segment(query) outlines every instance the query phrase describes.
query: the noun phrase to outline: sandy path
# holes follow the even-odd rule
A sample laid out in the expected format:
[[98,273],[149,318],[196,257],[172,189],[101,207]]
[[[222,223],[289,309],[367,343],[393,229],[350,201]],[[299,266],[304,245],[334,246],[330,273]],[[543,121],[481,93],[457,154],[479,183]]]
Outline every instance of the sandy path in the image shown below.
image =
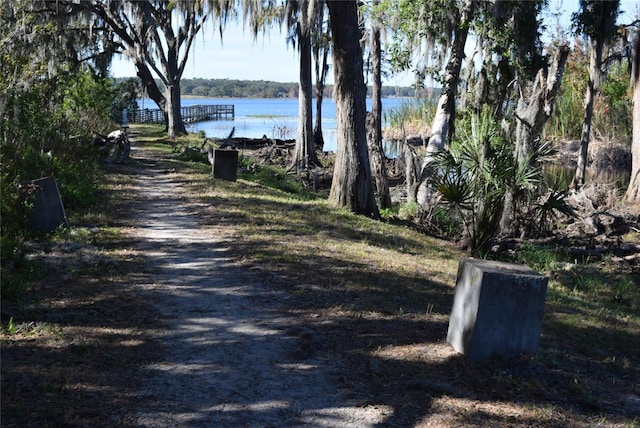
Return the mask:
[[[141,394],[141,402],[148,403],[136,416],[138,426],[187,426],[191,427],[248,426],[265,427],[269,426],[366,427],[384,421],[384,410],[374,406],[358,407],[346,402],[339,392],[337,371],[328,357],[316,349],[322,346],[322,339],[299,327],[293,311],[286,311],[288,296],[251,275],[228,265],[222,239],[200,225],[195,208],[176,176],[152,164],[140,176],[136,190],[139,203],[136,225],[130,231],[150,261],[138,286],[161,315],[161,323],[166,329],[158,331],[153,339],[167,351],[157,362],[145,369],[148,379]],[[134,156],[139,159],[149,154],[134,148]]]

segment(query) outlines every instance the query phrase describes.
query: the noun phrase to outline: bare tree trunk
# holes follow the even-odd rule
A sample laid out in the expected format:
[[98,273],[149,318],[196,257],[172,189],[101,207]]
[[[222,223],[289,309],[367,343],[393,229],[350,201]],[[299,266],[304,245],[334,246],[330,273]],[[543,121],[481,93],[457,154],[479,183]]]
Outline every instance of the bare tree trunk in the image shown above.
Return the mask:
[[366,88],[364,84],[362,51],[359,42],[360,34],[357,6],[357,1],[343,1],[335,0],[327,2],[330,16],[333,39],[333,49],[337,128],[337,148],[336,161],[329,200],[334,206],[349,208],[352,212],[377,218],[379,214],[373,189],[366,138],[365,122],[366,118]]
[[530,94],[527,99],[521,96],[516,107],[516,156],[519,163],[523,162],[531,148],[532,142],[539,137],[547,121],[551,115],[557,94],[560,88],[561,81],[569,51],[568,46],[561,46],[556,53],[553,61],[548,70],[540,69],[537,74]]
[[594,101],[600,86],[601,74],[600,65],[602,61],[602,55],[603,45],[593,40],[590,43],[590,55],[589,80],[586,91],[584,103],[584,117],[581,138],[579,155],[577,161],[576,173],[572,185],[573,189],[578,189],[584,185],[586,181],[586,169],[588,161],[588,148],[590,140],[591,129],[593,114]]
[[413,203],[417,203],[416,197],[419,181],[418,173],[420,170],[420,158],[414,149],[407,142],[405,137],[403,147],[404,147],[405,169],[407,196],[406,202],[410,204]]
[[391,200],[388,181],[387,170],[385,162],[386,158],[381,143],[376,139],[375,122],[375,117],[373,113],[367,113],[367,138],[371,172],[376,196],[376,200],[380,209],[386,209],[391,208]]
[[635,36],[633,44],[632,65],[631,82],[633,90],[633,109],[632,118],[633,122],[632,143],[632,165],[630,181],[625,197],[627,202],[632,202],[636,203],[640,202],[640,30],[636,30]]
[[[528,162],[528,156],[533,142],[539,138],[546,122],[551,116],[556,96],[559,90],[569,50],[568,46],[560,46],[549,69],[540,69],[537,74],[530,94],[527,100],[521,95],[516,108],[516,145],[514,155],[518,163]],[[514,210],[514,201],[513,188],[506,192],[503,214],[500,224],[500,228],[503,233],[508,233],[512,225]]]
[[464,49],[468,35],[469,25],[472,19],[477,4],[475,0],[465,0],[460,15],[460,19],[454,33],[454,39],[449,60],[446,69],[445,82],[438,103],[435,116],[431,126],[431,133],[427,147],[427,153],[424,159],[416,199],[421,206],[431,199],[433,191],[429,182],[430,178],[427,166],[433,159],[435,153],[444,150],[447,139],[453,134],[455,119],[455,101],[461,68],[464,57]]
[[[373,75],[372,102],[372,118],[370,138],[368,138],[369,153],[377,198],[378,206],[385,209],[391,208],[391,200],[386,166],[385,163],[386,157],[382,143],[382,110],[381,89],[382,85],[381,70],[381,60],[382,54],[380,34],[380,28],[377,22],[373,22],[371,30],[371,44]],[[374,0],[374,7],[379,1]]]
[[303,12],[301,19],[306,22],[299,25],[299,32],[298,37],[300,61],[299,80],[299,117],[298,130],[294,155],[294,160],[298,176],[304,171],[308,171],[310,165],[319,163],[316,155],[313,138],[312,113],[312,70],[311,37],[309,27],[308,27],[306,14]]
[[324,94],[325,80],[328,69],[327,59],[328,61],[328,49],[324,48],[322,56],[322,63],[319,62],[319,58],[316,58],[316,82],[315,86],[316,106],[316,112],[315,123],[313,133],[314,144],[316,148],[322,150],[324,146],[324,142],[322,126],[322,106]]

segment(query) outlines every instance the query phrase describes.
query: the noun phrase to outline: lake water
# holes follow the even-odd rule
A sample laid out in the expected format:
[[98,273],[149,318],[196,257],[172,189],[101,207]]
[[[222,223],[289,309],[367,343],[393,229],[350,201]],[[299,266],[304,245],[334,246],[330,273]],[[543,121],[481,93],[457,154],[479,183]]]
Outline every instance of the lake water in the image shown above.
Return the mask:
[[[257,99],[235,98],[183,98],[180,105],[184,106],[214,104],[233,104],[235,108],[235,120],[211,121],[201,122],[187,125],[188,132],[196,132],[203,131],[209,138],[224,138],[229,134],[232,128],[236,128],[234,137],[261,138],[265,135],[269,138],[295,139],[297,134],[298,119],[298,99]],[[322,108],[323,118],[322,122],[325,145],[324,151],[336,151],[336,112],[334,99],[324,99]],[[383,111],[399,107],[405,99],[401,98],[383,98]],[[144,108],[157,108],[151,100],[144,100]],[[371,111],[371,99],[367,99],[367,108]],[[315,100],[313,100],[313,111],[315,124]],[[139,101],[139,107],[143,108],[142,101]]]

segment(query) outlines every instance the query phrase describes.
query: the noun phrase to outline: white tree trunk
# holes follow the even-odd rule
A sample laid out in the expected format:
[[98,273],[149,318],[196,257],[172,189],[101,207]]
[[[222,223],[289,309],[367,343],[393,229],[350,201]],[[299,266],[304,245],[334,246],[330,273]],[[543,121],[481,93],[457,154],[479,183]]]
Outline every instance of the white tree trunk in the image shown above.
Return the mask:
[[640,29],[635,34],[633,53],[632,73],[633,103],[633,109],[632,118],[633,122],[632,143],[632,167],[630,181],[626,196],[627,202],[640,203]]
[[445,82],[431,127],[431,133],[427,148],[427,152],[422,165],[419,184],[416,197],[418,204],[423,205],[429,203],[433,194],[427,166],[433,159],[435,153],[444,150],[447,139],[452,130],[451,128],[455,118],[455,101],[461,68],[464,57],[464,49],[468,35],[469,25],[473,17],[476,5],[476,0],[465,0],[460,15],[460,21],[457,25],[449,59],[446,69]]
[[[548,71],[541,68],[537,74],[530,94],[528,98],[521,97],[518,101],[516,112],[517,123],[516,128],[516,144],[514,156],[519,163],[528,162],[528,155],[533,141],[539,138],[545,124],[552,114],[556,96],[560,88],[565,65],[570,49],[566,46],[560,46]],[[508,189],[505,195],[503,212],[500,224],[501,233],[507,234],[511,232],[514,213],[514,189]]]

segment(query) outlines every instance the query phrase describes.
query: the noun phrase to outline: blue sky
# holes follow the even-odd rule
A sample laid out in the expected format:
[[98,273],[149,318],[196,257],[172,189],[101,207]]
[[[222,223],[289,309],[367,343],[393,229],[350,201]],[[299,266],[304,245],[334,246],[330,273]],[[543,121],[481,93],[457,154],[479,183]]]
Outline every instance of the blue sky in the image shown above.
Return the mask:
[[[189,57],[183,78],[221,78],[251,80],[267,80],[283,82],[298,82],[297,54],[294,48],[286,43],[285,34],[276,29],[271,30],[269,34],[260,36],[255,40],[248,30],[244,32],[242,22],[229,22],[221,42],[219,33],[210,26],[201,31],[196,40]],[[579,0],[550,0],[549,12],[561,11],[561,22],[563,26],[569,25],[569,16],[578,9]],[[134,66],[127,59],[115,59],[112,68],[112,76],[123,77],[135,76]],[[625,23],[631,22],[638,14],[639,0],[621,0],[621,10],[625,12],[620,18],[620,22]],[[387,78],[384,85],[410,86],[413,80],[410,72],[402,75]],[[548,20],[549,28],[555,26],[555,21]],[[332,81],[331,71],[329,80]]]
[[[219,33],[214,31],[209,27],[200,32],[196,39],[185,70],[183,78],[222,78],[248,80],[266,80],[282,82],[298,82],[298,57],[295,48],[286,42],[286,35],[278,29],[272,29],[267,35],[261,35],[255,40],[250,32],[243,29],[242,22],[229,22],[224,32],[222,42]],[[112,74],[116,77],[135,76],[135,70],[131,62],[123,58],[115,60],[112,66]],[[405,75],[388,79],[385,84],[408,86],[413,82],[410,73],[405,73]],[[328,81],[333,81],[330,70]]]

